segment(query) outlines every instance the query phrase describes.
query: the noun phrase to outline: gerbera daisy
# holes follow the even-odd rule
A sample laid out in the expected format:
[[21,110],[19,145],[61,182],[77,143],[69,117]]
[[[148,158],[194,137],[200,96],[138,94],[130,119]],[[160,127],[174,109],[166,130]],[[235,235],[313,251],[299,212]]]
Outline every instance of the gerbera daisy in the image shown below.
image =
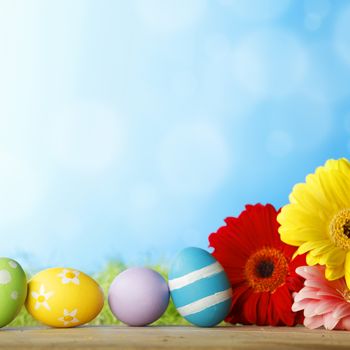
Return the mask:
[[291,310],[296,311],[304,310],[304,326],[313,329],[324,326],[327,330],[336,329],[350,330],[350,290],[348,289],[344,278],[333,281],[329,281],[325,279],[324,274],[325,266],[315,265],[317,266],[305,266],[296,268],[296,272],[305,279],[304,286],[295,296],[295,300]]
[[339,279],[345,275],[346,283],[350,287],[350,162],[344,158],[337,160],[328,160],[324,166],[317,168],[315,173],[307,176],[305,183],[297,184],[290,195],[290,203],[284,207],[278,217],[278,221],[281,225],[279,231],[282,241],[293,246],[299,246],[296,254],[303,254],[307,252],[307,265],[325,265],[325,277],[329,280]]
[[212,233],[209,237],[210,246],[214,248],[213,256],[221,263],[229,277],[233,291],[233,298],[230,312],[225,321],[234,323],[280,326],[285,325],[292,326],[302,321],[302,314],[293,312],[291,308],[293,300],[292,294],[302,288],[304,280],[295,273],[295,268],[305,264],[304,256],[300,256],[292,261],[292,257],[296,249],[281,242],[278,232],[278,223],[276,219],[278,212],[271,204],[264,205],[258,204],[256,205],[247,205],[245,210],[240,214],[238,218],[230,217],[225,220],[226,225],[220,228],[216,233]]

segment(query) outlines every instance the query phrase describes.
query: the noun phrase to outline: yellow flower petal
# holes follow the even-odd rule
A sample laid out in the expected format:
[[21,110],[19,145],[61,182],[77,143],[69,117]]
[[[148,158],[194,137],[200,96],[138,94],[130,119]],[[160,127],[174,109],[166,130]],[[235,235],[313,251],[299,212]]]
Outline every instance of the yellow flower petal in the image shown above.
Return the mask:
[[[324,195],[322,191],[320,191],[320,186],[319,179],[316,180],[315,173],[306,177],[306,183],[300,183],[294,186],[292,192],[289,197],[291,204],[296,204],[308,214],[316,214],[318,217],[323,211],[327,212],[331,209],[330,204],[327,199]],[[318,210],[314,209],[318,208]]]
[[329,241],[327,240],[317,240],[313,241],[308,241],[302,244],[297,250],[296,255],[300,255],[305,253],[314,249],[321,248],[326,247],[324,246],[329,246]]
[[343,277],[345,272],[344,269],[344,265],[342,265],[338,267],[329,267],[327,266],[325,270],[325,275],[326,279],[332,281]]
[[324,171],[320,177],[320,181],[322,190],[330,206],[332,206],[334,214],[338,211],[342,209],[350,207],[350,197],[349,199],[350,187],[349,174],[345,174],[339,170],[333,169],[328,171]]
[[317,257],[312,256],[309,252],[306,257],[306,261],[309,266],[311,266],[315,265],[319,263],[319,258]]
[[329,253],[324,254],[326,258],[326,263],[324,263],[328,266],[333,267],[343,266],[345,259],[346,253],[343,249],[335,247],[335,248],[328,252]]
[[317,255],[319,258],[319,264],[322,265],[326,265],[332,267],[336,267],[344,264],[345,257],[346,253],[345,251],[337,247],[332,246],[334,247],[330,248],[328,248],[325,252],[321,252],[318,254],[315,253],[316,249],[311,252],[310,252],[312,256],[316,257]]
[[325,169],[328,170],[335,169],[340,170],[346,173],[350,171],[350,163],[346,158],[342,158],[337,160],[331,159],[327,160],[327,161],[324,166]]
[[318,231],[323,234],[327,232],[326,227],[330,220],[328,216],[325,220],[320,217],[319,212],[316,210],[311,211],[311,212],[304,209],[298,204],[291,204],[282,208],[282,210],[277,218],[278,222],[282,225],[282,230],[284,226],[294,230],[296,229],[303,228],[306,226],[311,230]]
[[327,244],[321,245],[318,247],[310,251],[310,254],[314,256],[316,256],[326,254],[331,251],[331,250],[335,248],[334,244],[332,242],[328,241]]
[[329,237],[325,234],[321,234],[323,233],[318,231],[308,229],[306,226],[305,228],[301,228],[296,230],[290,231],[292,230],[284,230],[282,229],[279,231],[281,236],[282,241],[289,244],[289,241],[301,242],[314,241],[324,240],[328,238]]

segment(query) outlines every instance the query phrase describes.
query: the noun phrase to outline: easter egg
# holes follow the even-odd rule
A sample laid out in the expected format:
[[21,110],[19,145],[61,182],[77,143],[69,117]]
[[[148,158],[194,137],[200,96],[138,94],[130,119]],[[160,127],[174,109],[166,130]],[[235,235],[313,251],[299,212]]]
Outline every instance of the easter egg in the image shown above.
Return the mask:
[[124,271],[117,276],[112,283],[109,290],[108,301],[112,312],[117,319],[131,326],[143,326],[151,323],[157,320],[165,311],[169,302],[169,291],[167,283],[159,273],[151,269],[140,267],[134,267]]
[[172,299],[177,310],[186,320],[195,325],[205,327],[211,327],[221,322],[227,315],[230,309],[232,298],[232,290],[227,276],[223,268],[210,253],[202,249],[193,247],[189,247],[181,251],[175,259],[169,271],[169,287]]
[[53,327],[75,327],[86,323],[94,319],[100,312],[104,303],[104,296],[102,290],[96,281],[84,273],[70,268],[51,268],[42,271],[32,277],[28,284],[28,294],[26,302],[26,307],[29,313],[38,321],[46,325]]
[[0,327],[3,327],[10,323],[16,316],[19,312],[24,303],[27,293],[27,283],[26,276],[23,270],[19,264],[15,261],[11,259],[7,258],[0,258]]

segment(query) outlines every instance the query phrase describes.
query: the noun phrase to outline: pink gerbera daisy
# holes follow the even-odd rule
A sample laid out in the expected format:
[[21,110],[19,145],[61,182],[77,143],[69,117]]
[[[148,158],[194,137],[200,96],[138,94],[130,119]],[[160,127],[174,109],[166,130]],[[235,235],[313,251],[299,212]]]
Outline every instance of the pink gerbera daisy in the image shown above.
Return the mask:
[[325,275],[325,266],[314,265],[316,266],[304,266],[296,268],[296,273],[305,278],[304,286],[294,297],[294,303],[291,309],[296,312],[304,309],[304,325],[309,328],[314,329],[324,326],[327,330],[335,329],[346,330],[350,330],[350,290],[348,289],[344,278],[331,281],[326,280]]

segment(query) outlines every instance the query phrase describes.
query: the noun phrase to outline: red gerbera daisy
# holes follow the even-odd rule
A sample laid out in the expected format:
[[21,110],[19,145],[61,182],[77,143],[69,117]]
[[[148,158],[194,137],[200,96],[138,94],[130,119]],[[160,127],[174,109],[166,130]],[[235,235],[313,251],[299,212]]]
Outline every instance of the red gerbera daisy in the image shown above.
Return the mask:
[[245,210],[237,218],[229,217],[225,220],[226,225],[220,228],[216,233],[212,233],[209,237],[210,246],[214,248],[213,256],[221,263],[229,277],[233,290],[233,297],[231,311],[224,321],[234,323],[280,326],[286,325],[291,326],[302,322],[302,313],[293,313],[291,309],[293,302],[293,293],[299,291],[303,286],[303,279],[295,273],[296,267],[305,265],[305,256],[301,255],[292,260],[296,247],[289,246],[282,242],[278,233],[279,224],[276,219],[278,213],[272,205],[247,205]]

